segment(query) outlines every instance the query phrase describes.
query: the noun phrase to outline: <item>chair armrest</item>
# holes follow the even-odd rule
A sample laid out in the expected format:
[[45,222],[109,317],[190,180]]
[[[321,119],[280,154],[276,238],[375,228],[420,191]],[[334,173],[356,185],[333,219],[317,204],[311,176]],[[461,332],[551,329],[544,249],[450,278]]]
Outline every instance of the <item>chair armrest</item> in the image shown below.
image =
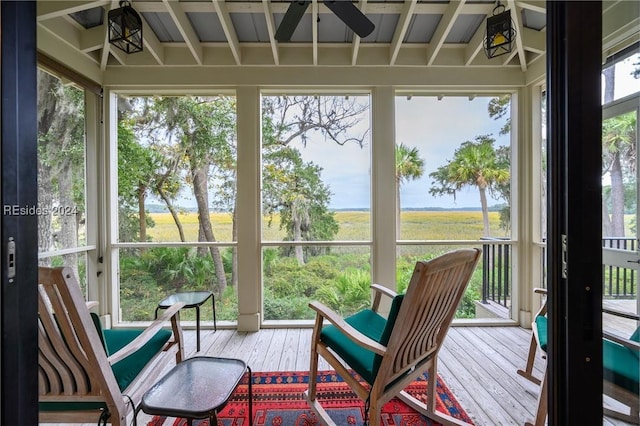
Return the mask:
[[[534,317],[535,318],[539,316],[543,316],[546,315],[547,311],[547,302],[545,297],[544,301],[537,312],[536,313]],[[537,287],[533,289],[533,290],[535,294],[539,294],[545,296],[546,296],[548,292],[547,289],[543,288],[537,288]]]
[[632,340],[615,335],[607,332],[603,332],[603,338],[622,345],[628,348],[633,349],[640,351],[640,343]]
[[87,301],[86,304],[88,310],[90,310],[95,307],[99,306],[99,302],[95,301]]
[[110,364],[112,365],[122,360],[135,352],[141,348],[162,328],[164,323],[169,320],[177,314],[178,314],[180,309],[185,306],[185,303],[181,302],[173,305],[167,309],[165,311],[158,319],[154,321],[137,337],[127,345],[107,358]]
[[320,302],[310,302],[309,307],[316,311],[317,315],[327,320],[331,323],[355,343],[379,355],[384,355],[386,351],[386,346],[382,345],[374,340],[366,336],[347,323],[342,317]]
[[370,287],[374,292],[374,298],[372,304],[372,309],[374,312],[378,312],[379,305],[381,300],[381,296],[384,295],[393,298],[398,294],[396,292],[390,289],[379,284],[373,283]]

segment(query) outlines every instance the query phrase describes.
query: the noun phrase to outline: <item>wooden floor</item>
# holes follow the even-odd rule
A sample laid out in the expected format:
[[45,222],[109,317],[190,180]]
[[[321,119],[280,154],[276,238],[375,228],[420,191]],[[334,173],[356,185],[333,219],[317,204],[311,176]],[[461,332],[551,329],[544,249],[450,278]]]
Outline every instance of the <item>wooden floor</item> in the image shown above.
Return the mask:
[[[451,327],[440,354],[439,373],[463,407],[478,426],[511,425],[522,425],[533,418],[537,401],[538,387],[517,374],[516,370],[524,366],[529,347],[530,331],[517,327],[460,327]],[[202,355],[240,358],[248,362],[253,371],[307,371],[309,367],[309,354],[311,329],[307,328],[289,329],[266,329],[253,333],[240,333],[233,330],[203,330],[201,337],[201,352],[196,352],[195,330],[184,330],[187,356]],[[539,353],[535,364],[537,373],[540,377],[545,364]],[[145,425],[150,418],[142,413],[138,414],[138,425]],[[625,425],[626,423],[604,419],[603,425]],[[329,369],[328,364],[321,359],[319,369]]]

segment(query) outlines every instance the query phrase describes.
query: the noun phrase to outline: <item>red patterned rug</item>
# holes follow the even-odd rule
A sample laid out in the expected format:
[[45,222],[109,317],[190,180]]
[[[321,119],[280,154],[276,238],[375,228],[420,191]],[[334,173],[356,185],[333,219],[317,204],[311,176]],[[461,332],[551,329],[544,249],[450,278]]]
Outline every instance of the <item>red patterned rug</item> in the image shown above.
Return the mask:
[[[254,372],[252,391],[253,396],[254,426],[322,426],[309,406],[303,394],[308,389],[308,372]],[[317,396],[319,401],[338,426],[363,426],[364,403],[352,392],[347,384],[333,371],[319,371],[318,376]],[[246,376],[218,415],[218,426],[248,426],[248,379]],[[389,426],[431,426],[437,424],[416,412],[401,401],[395,398],[383,406],[382,425]],[[441,411],[471,424],[471,419],[461,407],[440,376],[437,383],[437,410]],[[409,394],[422,400],[426,397],[426,374],[406,388]],[[147,426],[186,426],[186,420],[154,416]],[[193,426],[210,426],[208,420],[195,420]]]

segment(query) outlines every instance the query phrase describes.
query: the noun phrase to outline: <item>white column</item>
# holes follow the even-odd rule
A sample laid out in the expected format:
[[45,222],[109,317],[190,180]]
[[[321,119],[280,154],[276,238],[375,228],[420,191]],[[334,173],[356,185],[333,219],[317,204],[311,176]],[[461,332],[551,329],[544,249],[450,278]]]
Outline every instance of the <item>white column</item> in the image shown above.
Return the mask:
[[375,87],[372,93],[372,150],[372,241],[371,266],[373,282],[395,290],[396,260],[395,199],[395,92],[392,86]]
[[[104,289],[102,273],[99,277],[97,272],[102,271],[102,265],[97,261],[102,252],[100,244],[104,237],[100,226],[103,221],[101,197],[102,192],[101,183],[105,181],[101,173],[103,169],[100,165],[103,158],[99,151],[102,147],[102,128],[100,124],[102,119],[100,115],[102,98],[90,91],[85,90],[85,178],[86,210],[85,215],[86,245],[96,247],[86,252],[86,269],[87,299],[97,301],[106,296],[99,293],[100,289]],[[105,305],[102,310],[108,309]]]
[[105,179],[103,182],[105,222],[103,227],[106,238],[103,244],[104,264],[110,266],[104,269],[104,279],[107,284],[105,288],[106,300],[100,300],[105,307],[110,307],[111,320],[116,324],[122,320],[119,299],[119,257],[117,249],[112,248],[112,243],[117,242],[119,237],[118,212],[118,173],[117,158],[118,130],[117,95],[109,90],[105,90],[103,103],[104,107],[105,138],[103,152]]
[[520,88],[512,103],[512,138],[512,158],[518,158],[513,168],[511,214],[513,238],[517,240],[512,261],[514,266],[512,293],[512,316],[521,326],[529,328],[531,323],[533,314],[539,307],[533,296],[533,288],[541,286],[541,247],[537,244],[540,235],[542,191],[541,182],[541,136],[540,87],[535,84]]
[[260,187],[261,169],[260,165],[261,141],[261,123],[260,92],[258,86],[247,86],[237,88],[237,171],[237,214],[238,228],[237,236],[238,251],[238,321],[237,325],[238,331],[255,331],[259,330],[261,323],[262,297],[263,293],[261,276],[262,256],[260,245],[261,233],[261,201]]

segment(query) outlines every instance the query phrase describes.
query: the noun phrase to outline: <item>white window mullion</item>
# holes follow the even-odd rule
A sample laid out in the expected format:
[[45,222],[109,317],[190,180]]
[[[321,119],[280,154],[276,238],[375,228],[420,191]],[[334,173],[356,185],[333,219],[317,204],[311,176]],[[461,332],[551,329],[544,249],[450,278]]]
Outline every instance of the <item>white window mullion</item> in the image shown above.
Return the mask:
[[104,134],[105,140],[103,152],[104,158],[105,179],[103,183],[104,197],[105,202],[103,210],[105,215],[104,232],[106,237],[104,241],[104,280],[106,284],[101,287],[101,305],[110,308],[110,312],[101,311],[101,314],[111,314],[111,320],[115,324],[121,321],[119,298],[119,257],[117,248],[113,248],[112,244],[118,241],[118,177],[117,154],[118,132],[117,95],[109,90],[105,90],[104,101],[104,123],[106,124]]

